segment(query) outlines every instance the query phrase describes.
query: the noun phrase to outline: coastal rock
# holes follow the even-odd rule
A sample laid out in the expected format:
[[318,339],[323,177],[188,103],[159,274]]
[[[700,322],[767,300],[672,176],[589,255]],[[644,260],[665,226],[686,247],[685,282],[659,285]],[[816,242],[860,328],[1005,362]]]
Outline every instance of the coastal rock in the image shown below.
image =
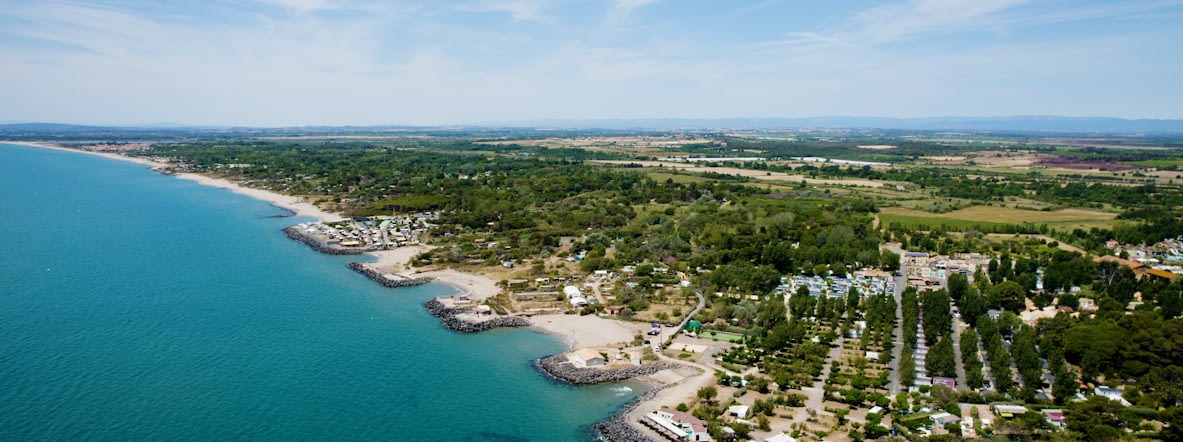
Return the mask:
[[638,366],[632,366],[621,368],[610,368],[604,369],[575,367],[568,360],[566,354],[558,354],[536,360],[536,366],[544,372],[555,378],[568,383],[579,385],[593,384],[620,381],[636,377],[650,375],[665,369],[676,368],[679,364],[664,362]]
[[277,214],[268,216],[265,218],[283,218],[292,217],[298,214],[294,210],[284,207],[279,206],[275,204],[270,204],[275,208],[280,210],[281,212]]
[[392,277],[373,268],[362,263],[354,262],[346,265],[351,269],[365,276],[369,279],[382,286],[390,288],[405,287],[420,285],[428,283],[434,280],[434,278],[428,277],[415,277],[411,278],[399,277]]
[[380,249],[373,247],[351,247],[347,248],[331,245],[319,238],[310,234],[304,232],[294,226],[290,226],[282,230],[288,238],[300,242],[321,253],[332,255],[356,255]]
[[529,320],[524,317],[516,316],[498,316],[482,321],[471,321],[460,318],[458,315],[469,312],[465,308],[448,308],[437,299],[432,299],[424,304],[425,309],[434,316],[439,317],[445,326],[454,331],[465,333],[474,333],[501,327],[523,327],[531,325]]
[[593,429],[598,435],[600,440],[611,442],[656,442],[629,422],[628,415],[642,403],[656,396],[666,386],[662,386],[648,391],[634,399],[611,417],[594,425]]

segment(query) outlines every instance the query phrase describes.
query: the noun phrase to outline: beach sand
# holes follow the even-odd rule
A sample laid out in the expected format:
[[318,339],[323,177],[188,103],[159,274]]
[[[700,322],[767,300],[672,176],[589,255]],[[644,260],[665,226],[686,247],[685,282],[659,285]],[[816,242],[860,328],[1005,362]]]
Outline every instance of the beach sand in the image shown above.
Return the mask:
[[484,276],[476,274],[464,272],[452,269],[445,269],[416,273],[411,276],[421,276],[434,277],[436,281],[448,284],[458,288],[466,292],[471,299],[478,300],[482,300],[490,298],[500,293],[501,289],[493,279]]
[[178,178],[195,181],[200,184],[224,189],[260,200],[266,201],[278,207],[290,210],[297,216],[314,218],[321,222],[346,218],[344,215],[325,211],[308,202],[299,197],[284,195],[268,191],[246,187],[225,179],[209,177],[192,173],[179,173],[174,175]]
[[484,300],[497,295],[502,290],[493,279],[482,275],[450,269],[442,269],[425,271],[416,269],[410,264],[410,260],[420,253],[434,249],[434,246],[420,244],[422,245],[400,247],[393,250],[371,252],[367,253],[378,258],[375,264],[380,270],[385,271],[389,270],[402,275],[412,277],[419,277],[423,276],[435,278],[436,281],[451,285],[467,293],[470,298],[476,300]]
[[622,343],[627,344],[631,342],[636,334],[649,330],[646,324],[628,322],[603,318],[591,315],[586,316],[555,314],[553,315],[542,315],[531,317],[532,326],[545,332],[562,337],[572,349],[591,347],[599,347]]
[[421,245],[399,247],[395,249],[370,252],[366,253],[377,258],[375,265],[383,269],[390,269],[396,272],[404,272],[411,271],[410,260],[415,256],[421,253],[434,249],[434,246],[419,244]]

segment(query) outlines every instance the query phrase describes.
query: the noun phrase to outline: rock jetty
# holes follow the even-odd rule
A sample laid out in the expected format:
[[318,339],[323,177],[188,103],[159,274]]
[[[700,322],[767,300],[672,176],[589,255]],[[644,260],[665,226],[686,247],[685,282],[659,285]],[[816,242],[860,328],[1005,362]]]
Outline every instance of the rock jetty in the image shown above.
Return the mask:
[[296,212],[294,210],[284,207],[279,206],[275,204],[270,204],[274,207],[280,210],[280,213],[273,215],[268,216],[265,218],[284,218],[296,216]]
[[[661,391],[674,384],[665,384],[654,388],[635,398],[611,417],[594,425],[592,429],[596,432],[600,440],[611,442],[657,442],[645,433],[638,429],[637,423],[629,421],[629,415],[643,403],[655,397]],[[670,364],[685,368],[690,366],[679,364]],[[701,370],[693,369],[701,374]]]
[[666,387],[662,386],[649,391],[636,398],[608,419],[593,425],[593,430],[598,434],[600,439],[609,442],[656,442],[639,430],[634,425],[630,424],[628,415],[643,402],[655,397],[658,392]]
[[471,321],[459,317],[459,315],[470,312],[465,308],[449,308],[437,299],[432,299],[424,304],[424,308],[434,316],[439,317],[442,323],[451,330],[463,333],[475,333],[501,327],[522,327],[529,326],[530,322],[527,318],[519,316],[498,316],[482,321]]
[[333,245],[313,235],[304,232],[294,226],[290,226],[282,230],[290,239],[300,242],[321,253],[332,255],[356,255],[380,249],[371,247],[349,247],[347,248]]
[[619,368],[584,368],[576,367],[569,362],[566,353],[561,353],[537,360],[535,365],[544,372],[557,379],[568,383],[580,385],[620,381],[641,376],[649,375],[665,369],[676,368],[679,364],[660,362],[652,364]]
[[363,263],[358,262],[354,262],[347,265],[347,267],[365,276],[369,279],[382,286],[390,288],[405,287],[420,285],[428,283],[434,280],[434,278],[428,277],[404,277],[383,273]]

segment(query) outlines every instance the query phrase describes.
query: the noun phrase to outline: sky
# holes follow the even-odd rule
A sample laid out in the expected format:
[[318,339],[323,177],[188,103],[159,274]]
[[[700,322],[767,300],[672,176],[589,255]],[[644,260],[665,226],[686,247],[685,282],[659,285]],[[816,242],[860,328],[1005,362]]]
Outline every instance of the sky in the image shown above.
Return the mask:
[[113,125],[178,124],[251,126],[350,125],[442,125],[561,119],[701,118],[855,116],[904,117],[1050,115],[1183,119],[1183,0],[898,0],[892,1],[706,0],[242,0],[108,1],[0,0],[0,122],[51,122]]

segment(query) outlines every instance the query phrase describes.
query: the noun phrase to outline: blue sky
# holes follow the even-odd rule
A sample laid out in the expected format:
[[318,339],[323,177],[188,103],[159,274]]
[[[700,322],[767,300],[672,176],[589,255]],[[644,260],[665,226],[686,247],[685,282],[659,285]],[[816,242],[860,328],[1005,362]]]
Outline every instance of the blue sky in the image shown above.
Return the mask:
[[275,126],[315,124],[454,124],[541,119],[885,116],[892,117],[1050,115],[1183,119],[1183,1],[989,0],[816,1],[812,0],[469,0],[445,1],[306,0],[110,1],[0,1],[0,121],[47,121],[92,124],[140,124],[161,123]]

